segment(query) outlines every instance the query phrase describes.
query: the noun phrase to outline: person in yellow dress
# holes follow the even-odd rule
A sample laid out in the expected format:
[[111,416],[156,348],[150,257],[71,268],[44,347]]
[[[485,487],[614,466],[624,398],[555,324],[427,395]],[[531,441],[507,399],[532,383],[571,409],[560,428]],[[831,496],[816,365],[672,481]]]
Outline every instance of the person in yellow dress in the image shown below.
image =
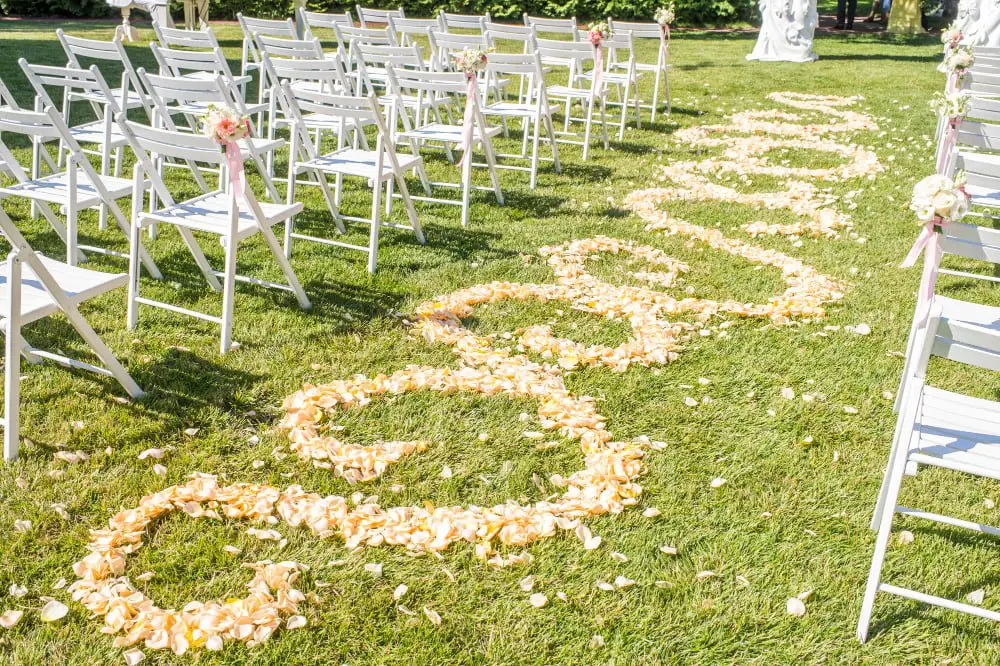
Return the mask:
[[922,23],[921,0],[893,0],[889,17],[887,32],[895,34],[921,34],[925,32]]

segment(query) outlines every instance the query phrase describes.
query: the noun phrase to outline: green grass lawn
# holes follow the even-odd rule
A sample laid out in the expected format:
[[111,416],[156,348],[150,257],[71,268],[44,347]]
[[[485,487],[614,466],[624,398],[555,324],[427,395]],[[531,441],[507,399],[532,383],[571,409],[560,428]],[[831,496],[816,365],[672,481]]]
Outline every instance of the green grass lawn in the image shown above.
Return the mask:
[[[570,534],[530,545],[533,564],[496,571],[485,568],[466,544],[452,547],[441,557],[412,558],[391,546],[348,553],[339,539],[317,540],[306,531],[280,527],[290,541],[284,550],[245,535],[246,524],[169,517],[151,530],[145,547],[130,559],[127,574],[156,573],[142,588],[162,607],[241,595],[251,574],[237,563],[273,558],[309,564],[301,587],[321,600],[301,605],[310,625],[251,649],[229,643],[223,652],[180,657],[147,649],[147,663],[305,664],[551,663],[996,663],[1000,658],[994,626],[983,621],[880,596],[870,643],[860,647],[853,634],[874,540],[868,524],[895,420],[884,391],[895,391],[910,317],[919,271],[896,268],[917,232],[906,206],[913,181],[931,172],[934,121],[926,101],[942,86],[937,39],[823,36],[815,44],[821,60],[805,65],[747,63],[754,34],[676,34],[672,47],[674,113],[581,161],[579,148],[563,147],[564,174],[544,170],[534,193],[520,173],[503,173],[506,207],[476,194],[467,230],[458,226],[458,209],[420,206],[427,246],[398,231],[384,232],[377,276],[367,276],[362,255],[299,242],[292,262],[315,307],[303,313],[290,296],[238,286],[234,353],[219,357],[216,327],[144,308],[137,331],[126,331],[124,291],[87,305],[85,313],[149,395],[138,403],[121,404],[118,385],[53,366],[24,367],[21,460],[0,469],[0,591],[16,583],[30,591],[20,600],[0,592],[0,610],[27,609],[21,624],[0,633],[0,660],[13,664],[122,663],[121,652],[64,590],[53,589],[83,554],[89,528],[101,528],[112,513],[196,471],[328,494],[377,493],[385,504],[482,504],[541,496],[532,479],[579,469],[579,448],[570,441],[543,451],[523,442],[520,412],[535,412],[529,401],[416,393],[384,401],[342,419],[352,442],[424,438],[442,443],[392,468],[380,479],[355,488],[288,455],[283,435],[274,429],[282,399],[303,384],[396,370],[408,364],[456,365],[451,350],[412,339],[397,315],[436,295],[491,280],[546,282],[552,276],[536,253],[538,247],[601,234],[651,244],[692,265],[688,281],[702,295],[764,301],[782,285],[776,274],[676,237],[654,235],[618,206],[630,191],[653,186],[656,164],[694,154],[669,139],[678,127],[720,122],[733,111],[772,107],[767,92],[793,91],[865,96],[864,108],[882,128],[850,139],[875,148],[887,170],[875,181],[833,183],[836,195],[860,188],[854,230],[867,241],[764,238],[756,243],[787,252],[851,286],[823,323],[767,331],[754,321],[737,324],[726,339],[696,342],[669,366],[616,373],[600,368],[567,372],[566,384],[575,394],[593,396],[618,440],[645,434],[669,446],[648,456],[640,507],[587,522],[604,544],[589,552]],[[916,540],[890,550],[885,579],[955,598],[985,587],[985,607],[1000,608],[1000,568],[996,540],[900,519]],[[0,25],[0,76],[26,105],[31,98],[16,61],[64,63],[53,30],[109,39],[114,23],[6,22]],[[907,480],[902,503],[988,522],[998,518],[983,502],[998,495],[996,485],[930,472]],[[146,293],[215,312],[221,301],[207,290],[174,232],[147,245],[167,276]],[[746,239],[739,226],[751,220],[784,221],[790,216],[717,203],[684,202],[670,207],[675,216]],[[510,303],[477,311],[472,327],[487,333],[555,319],[557,305]],[[574,313],[561,330],[584,342],[620,343],[626,328]],[[27,331],[37,346],[81,351],[69,326],[57,318]],[[62,256],[59,240],[13,201],[6,206],[37,249]],[[1000,384],[992,377],[941,367],[942,383],[995,398]],[[245,272],[274,278],[277,271],[259,240],[240,254]],[[441,613],[441,627],[397,612],[391,593],[402,582],[410,587],[405,604]],[[68,601],[71,613],[55,626],[39,622],[40,595]],[[319,196],[307,192],[305,221],[314,231],[331,232]],[[146,448],[172,446],[164,478],[136,456]],[[541,610],[530,606],[517,581],[530,573],[551,602]],[[98,231],[94,215],[86,215],[83,237],[124,248],[116,233]],[[622,574],[639,582],[627,590],[603,593],[594,583]],[[802,619],[786,614],[785,599],[814,589]],[[239,57],[238,28],[215,26],[230,58]],[[90,452],[91,460],[73,466],[52,459],[58,448]],[[958,297],[990,299],[988,290],[944,283],[942,290]],[[839,332],[817,337],[824,325],[870,325],[868,337]],[[822,395],[813,403],[781,399],[782,386]],[[825,155],[791,155],[791,164],[823,166]],[[92,267],[123,271],[122,262],[94,256]],[[153,65],[145,45],[128,48],[138,64]],[[611,277],[620,265],[604,258],[593,271]],[[457,178],[454,168],[436,159],[433,174]],[[368,562],[383,563],[384,575],[376,580],[363,569]],[[690,409],[682,400],[709,395],[714,402]],[[363,212],[366,200],[359,189],[346,198]],[[13,531],[15,519],[34,522],[27,534]],[[222,551],[227,543],[244,548],[237,559]],[[214,241],[204,245],[218,264],[221,254]],[[656,520],[641,516],[645,506],[663,512]],[[663,543],[678,547],[676,557],[660,553]],[[709,487],[715,476],[729,480],[720,490]],[[70,519],[60,518],[52,504],[63,503]],[[349,239],[362,240],[365,231],[355,225]]]

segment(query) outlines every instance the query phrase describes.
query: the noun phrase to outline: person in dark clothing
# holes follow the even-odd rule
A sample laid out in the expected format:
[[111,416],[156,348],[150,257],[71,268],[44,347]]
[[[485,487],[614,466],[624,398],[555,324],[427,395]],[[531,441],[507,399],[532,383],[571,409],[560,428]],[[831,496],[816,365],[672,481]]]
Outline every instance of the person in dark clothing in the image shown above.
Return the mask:
[[857,5],[857,0],[838,0],[837,21],[834,27],[835,30],[853,30],[853,26]]

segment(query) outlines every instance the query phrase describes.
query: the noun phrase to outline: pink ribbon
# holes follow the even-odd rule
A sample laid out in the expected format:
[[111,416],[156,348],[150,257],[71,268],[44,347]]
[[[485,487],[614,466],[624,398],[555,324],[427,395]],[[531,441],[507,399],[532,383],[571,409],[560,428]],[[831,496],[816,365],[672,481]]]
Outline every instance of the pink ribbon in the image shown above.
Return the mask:
[[226,161],[229,173],[231,186],[238,201],[242,201],[245,196],[245,182],[244,163],[238,143],[234,141],[226,141],[224,144]]
[[461,148],[463,152],[462,156],[457,165],[462,167],[472,151],[473,143],[474,115],[474,100],[478,95],[477,75],[473,72],[465,72],[467,88],[463,122]]
[[950,154],[957,140],[957,128],[960,121],[958,117],[952,117],[948,119],[946,127],[943,134],[939,151],[937,165],[937,173],[944,175]]
[[923,229],[900,266],[902,268],[912,267],[922,252],[924,253],[924,261],[915,316],[919,326],[925,323],[930,310],[930,306],[934,293],[939,267],[943,254],[938,233],[935,230],[935,226],[944,226],[948,221],[940,217],[936,217],[927,223]]
[[592,43],[594,47],[594,71],[592,81],[591,93],[594,97],[600,93],[603,76],[603,53],[602,42],[599,38],[596,42],[592,38]]

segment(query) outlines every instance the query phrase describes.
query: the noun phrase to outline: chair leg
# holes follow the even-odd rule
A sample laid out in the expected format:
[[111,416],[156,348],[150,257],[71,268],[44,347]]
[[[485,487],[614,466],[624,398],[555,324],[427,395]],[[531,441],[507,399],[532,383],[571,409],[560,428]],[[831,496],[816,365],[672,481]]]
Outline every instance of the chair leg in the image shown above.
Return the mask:
[[13,251],[7,261],[8,308],[6,313],[5,358],[4,431],[3,452],[4,460],[11,461],[17,459],[19,444],[19,405],[20,383],[20,341],[21,260]]
[[[231,237],[224,237],[225,253],[222,290],[223,294],[222,319],[222,327],[220,343],[220,355],[228,352],[232,345],[232,332],[234,308],[236,262],[236,253],[238,241]],[[279,251],[279,255],[284,259],[284,255]]]
[[552,150],[553,163],[556,173],[562,173],[561,165],[559,161],[558,150],[552,118],[550,114],[544,114],[543,117],[545,123],[550,145]]
[[[495,193],[498,205],[504,205],[504,200],[502,192],[496,163],[496,159],[491,140],[486,136],[483,141],[483,147],[490,176]],[[469,160],[471,163],[471,155]]]
[[300,308],[305,309],[311,309],[311,304],[292,267],[282,250],[281,246],[274,235],[270,227],[262,224],[259,227],[264,240],[271,250],[282,271],[286,278],[288,285],[293,289]]
[[[462,165],[462,190],[461,213],[461,226],[466,227],[468,220],[471,180],[471,166],[473,161],[473,157],[471,154],[467,156]],[[473,150],[470,146],[470,152]]]
[[583,153],[583,160],[587,161],[589,154],[591,132],[594,101],[593,96],[588,100],[586,114]]
[[536,116],[534,120],[534,124],[532,136],[532,143],[531,166],[529,187],[532,191],[536,188],[539,154],[540,126],[541,122],[541,118]]
[[[657,67],[656,73],[654,79],[654,86],[651,107],[651,113],[650,122],[655,123],[656,114],[659,103],[659,92],[661,79],[662,69],[661,67]],[[658,57],[662,59],[662,54]]]
[[[77,263],[78,250],[77,247],[78,238],[77,221],[78,213],[75,200],[75,193],[71,193],[67,206],[67,210],[66,214],[67,222],[66,226],[67,232],[66,240],[67,252],[67,263],[74,267]],[[107,210],[106,206],[102,202],[101,207],[101,213],[106,216]],[[106,228],[106,220],[103,228]]]
[[188,229],[181,227],[177,227],[178,231],[192,256],[212,290],[217,292],[222,290],[222,286],[193,235]]
[[134,221],[129,232],[130,238],[127,301],[127,326],[129,330],[134,330],[138,323],[138,309],[139,305],[136,299],[139,297],[140,264],[139,255],[141,228],[137,221]]
[[421,227],[411,198],[409,194],[408,187],[402,174],[396,172],[395,177],[399,190],[400,196],[403,202],[411,225],[418,243],[425,245],[426,241]]
[[370,274],[374,274],[376,270],[380,227],[381,223],[380,215],[381,209],[381,202],[382,184],[377,178],[373,184],[371,212],[371,221],[369,245],[367,270]]
[[888,486],[882,513],[872,561],[864,595],[857,628],[857,637],[862,644],[867,640],[869,627],[875,599],[878,591],[881,571],[883,566],[891,532],[892,521],[904,471],[907,450],[905,446],[901,446],[895,457],[891,462],[888,474]]
[[606,100],[603,96],[601,99],[601,124],[603,139],[603,145],[605,150],[609,150],[609,141],[607,129],[606,110]]

